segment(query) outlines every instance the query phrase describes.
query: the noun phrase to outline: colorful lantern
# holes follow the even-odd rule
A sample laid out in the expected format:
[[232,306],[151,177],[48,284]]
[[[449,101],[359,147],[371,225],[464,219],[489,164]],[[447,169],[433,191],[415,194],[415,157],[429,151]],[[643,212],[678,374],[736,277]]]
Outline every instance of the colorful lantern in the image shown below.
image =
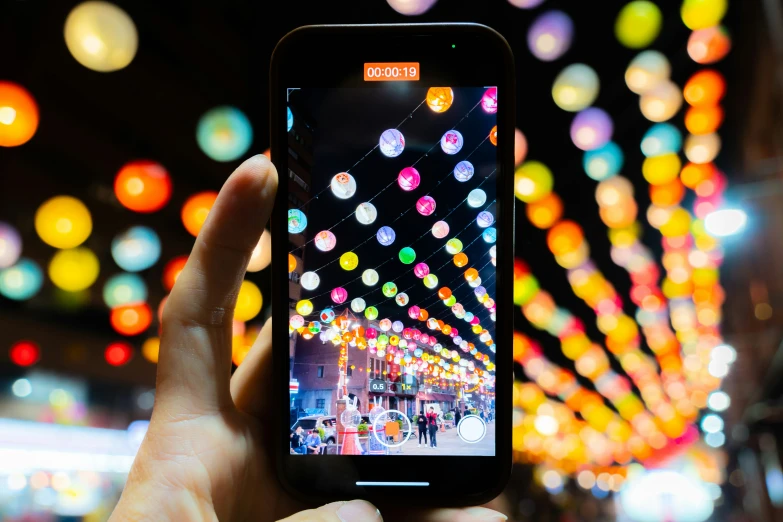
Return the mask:
[[[129,362],[133,357],[133,347],[129,344],[125,342],[113,342],[107,346],[104,352],[104,358],[109,365],[117,367],[123,366]],[[93,2],[85,2],[89,4]]]
[[31,298],[38,293],[43,283],[43,274],[38,264],[31,260],[26,258],[20,258],[14,265],[0,270],[0,294],[9,299],[20,301],[26,300]]
[[611,138],[613,131],[613,124],[610,116],[603,110],[599,108],[588,108],[578,113],[575,117],[571,124],[570,133],[572,141],[577,148],[587,151],[599,148],[607,144]]
[[444,221],[438,221],[433,225],[432,229],[432,233],[435,238],[441,239],[447,236],[449,232],[449,228],[448,224]]
[[110,72],[122,69],[129,65],[136,53],[138,46],[138,33],[132,20],[126,12],[112,3],[99,1],[82,2],[73,8],[66,19],[64,31],[67,48],[77,62],[89,69],[100,72]]
[[397,287],[395,283],[391,282],[385,282],[382,287],[382,292],[384,296],[389,297],[394,297],[397,293]]
[[316,234],[314,241],[316,248],[320,250],[325,252],[330,251],[336,246],[336,237],[331,231],[325,230]]
[[241,283],[234,312],[234,319],[238,321],[246,322],[256,317],[261,310],[263,302],[261,291],[253,282],[246,280]]
[[322,323],[330,324],[334,321],[335,317],[335,312],[330,308],[326,308],[322,310],[319,316]]
[[301,210],[297,209],[288,209],[288,232],[292,234],[296,234],[300,233],[304,231],[307,225],[307,219],[305,214]]
[[488,137],[492,145],[497,146],[497,126],[493,126],[489,133]]
[[434,213],[436,206],[436,202],[432,197],[428,196],[423,196],[418,200],[416,204],[416,208],[419,213],[424,216],[428,216]]
[[706,106],[702,107],[692,107],[686,112],[685,121],[686,129],[692,134],[697,135],[701,135],[713,133],[719,128],[723,121],[724,115],[723,109],[719,106]]
[[453,258],[453,263],[458,267],[462,267],[466,266],[468,262],[468,258],[466,254],[462,253],[456,253]]
[[414,274],[420,279],[430,273],[430,271],[429,266],[425,263],[419,263],[415,265],[414,270]]
[[366,303],[364,299],[360,298],[354,298],[351,302],[351,310],[357,313],[359,313],[363,312],[366,307]]
[[403,247],[399,252],[398,256],[400,261],[404,264],[412,264],[416,257],[416,254],[413,248],[409,247]]
[[392,323],[389,319],[385,318],[386,319],[382,319],[379,323],[379,327],[382,331],[387,332],[391,329],[392,325]]
[[258,242],[251,253],[250,259],[246,268],[247,272],[257,272],[267,267],[271,262],[271,234],[266,230],[264,230]]
[[423,278],[423,282],[426,287],[432,289],[438,286],[438,279],[436,275],[431,273],[430,273]]
[[198,145],[205,154],[212,159],[219,162],[228,162],[236,160],[246,154],[253,140],[253,131],[249,120],[244,113],[235,107],[221,106],[207,111],[198,121],[196,136]]
[[388,226],[382,226],[375,235],[379,243],[383,246],[389,246],[395,242],[396,234],[392,228]]
[[496,242],[497,238],[497,232],[496,228],[490,226],[482,233],[482,237],[484,241],[491,244]]
[[376,307],[372,306],[366,308],[364,314],[367,319],[371,321],[376,319],[378,316],[378,311]]
[[355,194],[357,187],[356,182],[353,176],[346,172],[340,172],[333,177],[330,186],[332,193],[340,199],[347,199],[351,197]]
[[89,236],[92,231],[92,221],[90,213],[86,206],[78,199],[68,196],[56,196],[43,203],[35,213],[35,229],[41,239],[47,244],[56,248],[64,249],[73,248],[83,243]]
[[409,296],[405,293],[398,293],[395,297],[395,302],[396,302],[398,306],[406,306],[409,302]]
[[677,153],[668,153],[657,156],[649,157],[644,160],[642,168],[642,172],[645,179],[652,185],[659,185],[669,183],[678,178],[681,167],[681,162]]
[[355,253],[351,252],[347,252],[342,254],[340,258],[340,265],[343,270],[350,271],[354,270],[358,265],[358,257]]
[[103,298],[106,305],[110,308],[131,304],[135,304],[145,302],[148,296],[147,287],[143,279],[135,274],[124,273],[111,276],[104,285],[103,290]]
[[484,228],[488,227],[494,223],[494,217],[489,211],[483,211],[478,214],[476,221],[479,227]]
[[440,113],[444,112],[450,108],[453,102],[454,96],[452,89],[449,87],[432,87],[427,90],[426,101],[428,106],[433,112]]
[[355,215],[358,222],[364,225],[367,225],[372,223],[376,220],[377,216],[377,211],[376,207],[372,204],[368,202],[365,202],[358,205],[355,212]]
[[373,269],[366,269],[362,275],[362,281],[365,285],[370,286],[374,286],[379,280],[379,276],[377,272]]
[[292,273],[296,269],[297,263],[296,259],[290,252],[288,255],[288,273]]
[[21,253],[22,247],[22,242],[21,237],[15,228],[5,222],[0,222],[0,269],[6,268],[16,263]]
[[603,207],[608,206],[613,206],[618,204],[622,201],[632,199],[633,195],[633,186],[628,179],[621,176],[616,176],[599,183],[596,188],[596,200],[599,205]]
[[493,114],[497,113],[498,108],[497,101],[497,87],[489,87],[485,92],[481,100],[481,104],[482,108],[486,113]]
[[644,0],[637,0],[627,3],[620,12],[615,23],[615,35],[623,46],[633,49],[639,49],[649,46],[659,35],[662,24],[662,15],[660,10],[653,2]]
[[470,207],[477,208],[482,206],[486,201],[487,197],[485,192],[481,189],[474,189],[467,195],[467,202]]
[[641,95],[654,88],[662,82],[669,80],[671,72],[671,67],[669,62],[665,55],[657,51],[648,50],[640,53],[631,61],[625,73],[625,81],[630,90],[636,94]]
[[575,251],[581,245],[584,240],[583,232],[580,226],[573,222],[565,220],[559,223],[550,229],[547,236],[547,244],[551,252],[557,256],[565,255]]
[[446,250],[448,254],[454,255],[459,253],[463,250],[463,245],[462,241],[456,238],[452,238],[447,241],[446,246]]
[[599,78],[593,69],[586,65],[577,63],[570,65],[562,70],[556,78],[552,90],[552,95],[555,102],[561,109],[571,112],[578,112],[590,106],[596,99],[599,89]]
[[[394,332],[399,333],[403,331],[404,327],[403,323],[400,321],[394,321],[392,325],[392,329]],[[406,346],[401,343],[400,342],[400,346],[404,348]]]
[[39,124],[39,112],[36,102],[30,93],[18,84],[0,80],[0,147],[12,147],[21,145],[27,142],[34,136]]
[[150,228],[142,226],[136,226],[130,228],[113,239],[111,246],[111,255],[119,267],[128,272],[135,272],[147,269],[154,265],[159,260],[161,249],[161,244],[157,234]]
[[515,194],[517,198],[526,203],[533,203],[541,199],[551,193],[553,185],[553,177],[551,171],[542,163],[535,161],[528,161],[519,166],[515,171],[515,179],[514,184]]
[[304,318],[302,316],[298,315],[294,315],[290,317],[289,321],[289,325],[296,330],[303,327],[305,322]]
[[682,94],[678,86],[669,81],[662,81],[653,88],[644,92],[640,98],[640,109],[644,117],[653,122],[663,122],[672,118],[679,110],[682,104]]
[[310,300],[304,299],[306,300],[301,300],[297,302],[295,309],[296,309],[297,313],[303,316],[309,315],[313,310],[313,305]]
[[303,273],[300,279],[301,286],[307,290],[315,290],[318,286],[320,282],[320,276],[315,272],[309,271]]
[[128,163],[122,167],[115,178],[114,191],[119,202],[125,207],[135,212],[146,213],[158,211],[166,205],[170,198],[172,191],[172,183],[169,175],[163,166],[158,163],[147,160],[139,160]]
[[474,166],[469,161],[466,160],[458,162],[454,169],[454,178],[461,182],[465,182],[471,179],[475,172]]
[[97,256],[90,250],[84,247],[57,251],[51,261],[48,268],[49,277],[57,287],[69,292],[78,292],[87,289],[96,281],[99,273],[99,262]]
[[335,287],[331,292],[331,298],[333,302],[337,304],[341,304],[345,302],[348,297],[348,293],[346,289],[342,287]]
[[514,151],[515,155],[515,160],[514,165],[517,166],[521,164],[527,156],[527,152],[528,148],[527,141],[523,133],[519,129],[515,129]]
[[209,191],[205,191],[189,197],[183,206],[181,213],[181,218],[184,226],[191,235],[197,236],[206,220],[209,213],[217,198],[217,192]]
[[452,293],[450,288],[446,287],[443,287],[438,290],[438,296],[441,300],[445,300],[452,296]]
[[419,316],[421,310],[419,306],[413,305],[415,306],[411,306],[408,310],[408,314],[411,319],[417,319]]
[[395,129],[388,129],[381,134],[379,141],[379,147],[381,152],[384,156],[393,158],[398,156],[403,152],[405,145],[405,139],[401,132]]
[[700,135],[689,135],[686,139],[684,146],[684,151],[686,156],[691,163],[698,164],[703,164],[712,162],[720,151],[721,145],[720,137],[715,133]]
[[399,172],[398,179],[398,185],[405,191],[411,191],[419,186],[421,179],[419,172],[413,167],[406,167]]
[[527,33],[527,45],[533,55],[540,60],[548,62],[556,60],[568,51],[572,41],[573,33],[573,22],[567,14],[558,10],[554,10],[544,13],[535,19]]
[[441,141],[441,148],[446,154],[453,155],[458,153],[462,148],[464,143],[462,134],[458,131],[452,129],[443,134]]
[[287,107],[287,132],[290,132],[293,127],[294,123],[294,117],[290,107]]

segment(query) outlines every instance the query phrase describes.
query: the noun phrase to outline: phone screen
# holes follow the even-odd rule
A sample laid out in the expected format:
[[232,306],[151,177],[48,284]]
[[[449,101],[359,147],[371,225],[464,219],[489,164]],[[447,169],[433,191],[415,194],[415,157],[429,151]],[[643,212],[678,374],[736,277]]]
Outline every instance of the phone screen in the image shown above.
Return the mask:
[[365,83],[357,87],[287,87],[289,282],[291,452],[315,457],[321,455],[494,455],[495,318],[498,156],[497,151],[497,86],[485,85],[443,86],[417,62],[391,63],[362,63]]

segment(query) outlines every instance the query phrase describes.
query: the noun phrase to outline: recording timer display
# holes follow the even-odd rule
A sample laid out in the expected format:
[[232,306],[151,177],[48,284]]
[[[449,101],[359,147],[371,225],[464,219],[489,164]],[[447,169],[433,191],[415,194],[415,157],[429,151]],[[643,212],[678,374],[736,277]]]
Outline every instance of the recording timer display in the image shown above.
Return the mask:
[[364,63],[364,81],[418,81],[420,78],[419,62],[400,62],[398,63]]

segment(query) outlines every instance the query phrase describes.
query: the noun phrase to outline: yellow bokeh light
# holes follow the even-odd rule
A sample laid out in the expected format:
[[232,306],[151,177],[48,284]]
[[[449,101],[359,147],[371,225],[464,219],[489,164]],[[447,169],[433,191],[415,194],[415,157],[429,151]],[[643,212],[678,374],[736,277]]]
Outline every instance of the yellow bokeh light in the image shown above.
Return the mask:
[[246,322],[251,320],[260,313],[263,302],[261,291],[253,282],[246,280],[242,282],[238,296],[234,314],[234,320]]
[[77,247],[88,238],[92,230],[92,222],[90,212],[82,202],[75,198],[68,196],[56,196],[43,203],[38,209],[35,216],[35,228],[40,238],[47,244],[56,248],[65,249]]
[[645,179],[652,185],[663,185],[671,182],[678,178],[681,167],[681,162],[677,153],[669,153],[665,154],[646,158],[643,163],[642,168],[642,172]]
[[717,25],[722,20],[726,13],[728,6],[727,0],[684,0],[681,7],[681,15],[683,22],[689,29],[694,30],[708,28]]
[[56,253],[49,264],[48,271],[51,280],[57,287],[70,292],[78,292],[91,286],[97,279],[99,272],[99,261],[95,254],[87,248],[80,247],[75,249],[62,250]]
[[152,363],[156,363],[158,362],[160,346],[160,338],[156,337],[151,337],[144,342],[142,346],[142,354],[145,359]]
[[67,48],[78,62],[89,69],[100,72],[110,72],[122,69],[129,65],[136,53],[138,46],[138,36],[136,28],[130,16],[116,5],[107,2],[90,1],[80,4],[71,11],[66,20],[64,32]]
[[615,24],[615,34],[620,43],[626,47],[636,49],[647,47],[656,39],[660,32],[662,21],[662,15],[660,10],[653,2],[644,0],[636,0],[629,3],[620,11]]

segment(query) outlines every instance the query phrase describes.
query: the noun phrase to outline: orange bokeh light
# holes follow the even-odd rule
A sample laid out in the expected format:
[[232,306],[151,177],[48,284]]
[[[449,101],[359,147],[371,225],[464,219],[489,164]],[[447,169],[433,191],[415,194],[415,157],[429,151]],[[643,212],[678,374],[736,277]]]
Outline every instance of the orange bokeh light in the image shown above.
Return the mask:
[[577,249],[584,239],[583,233],[581,227],[577,224],[571,221],[562,221],[553,227],[549,232],[547,236],[547,244],[552,253],[558,256],[570,253]]
[[128,163],[121,168],[115,179],[114,188],[115,194],[122,205],[131,210],[142,213],[148,213],[157,211],[164,207],[170,199],[172,191],[172,183],[169,175],[163,166],[155,162],[147,160],[139,160]]
[[559,220],[562,215],[563,207],[562,202],[558,196],[554,193],[550,194],[535,202],[528,204],[526,208],[526,214],[531,223],[538,228],[543,229],[547,229],[554,225]]
[[692,107],[688,110],[685,116],[685,126],[690,133],[697,135],[709,134],[714,132],[719,128],[723,121],[724,117],[724,112],[722,108],[717,106]]
[[677,204],[683,199],[685,191],[685,187],[679,179],[676,179],[668,183],[660,185],[651,185],[649,188],[650,194],[650,198],[653,204],[665,207],[671,206]]
[[721,100],[725,93],[726,85],[725,80],[721,74],[716,71],[707,69],[700,71],[692,76],[685,85],[683,92],[685,100],[692,106],[697,107],[707,107],[716,105]]
[[702,181],[710,179],[715,175],[716,170],[714,165],[710,163],[702,164],[698,164],[688,163],[682,170],[680,173],[680,179],[684,186],[691,189],[695,189]]
[[193,236],[197,236],[201,229],[218,195],[215,191],[206,191],[191,196],[185,203],[182,209],[181,216],[184,225],[187,231]]
[[162,281],[164,288],[169,292],[172,288],[177,278],[183,270],[188,259],[188,256],[179,256],[170,260],[164,267]]
[[152,319],[152,313],[149,306],[145,303],[117,307],[112,310],[110,316],[110,322],[115,331],[123,335],[130,336],[137,335],[143,332],[150,326]]
[[0,146],[7,147],[19,146],[30,140],[36,132],[39,122],[39,110],[33,97],[26,89],[14,83],[4,81],[0,81]]
[[127,364],[132,359],[133,353],[133,348],[128,343],[122,342],[115,342],[108,345],[104,353],[104,356],[107,363],[113,366],[121,366]]

